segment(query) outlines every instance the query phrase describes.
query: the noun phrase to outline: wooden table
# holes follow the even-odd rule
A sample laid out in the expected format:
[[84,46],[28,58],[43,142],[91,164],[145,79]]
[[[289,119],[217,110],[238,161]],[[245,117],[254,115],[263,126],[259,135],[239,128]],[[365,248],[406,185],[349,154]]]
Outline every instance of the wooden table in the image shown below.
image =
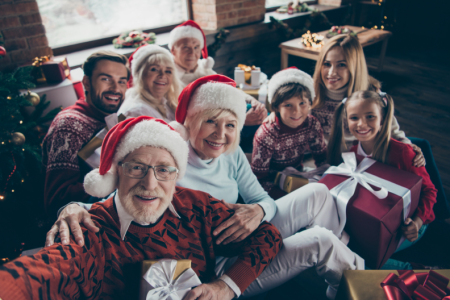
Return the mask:
[[[359,27],[345,25],[342,27],[346,27],[357,33],[358,38],[363,48],[370,45],[375,44],[379,42],[383,42],[377,69],[380,73],[382,71],[383,63],[387,46],[388,40],[392,33],[386,30],[366,29]],[[302,44],[302,38],[297,38],[280,44],[281,52],[281,69],[284,69],[288,67],[288,55],[292,55],[314,60],[318,60],[321,48],[317,49],[306,47]],[[320,35],[324,36],[324,44],[330,39],[326,38],[327,31],[318,32]]]

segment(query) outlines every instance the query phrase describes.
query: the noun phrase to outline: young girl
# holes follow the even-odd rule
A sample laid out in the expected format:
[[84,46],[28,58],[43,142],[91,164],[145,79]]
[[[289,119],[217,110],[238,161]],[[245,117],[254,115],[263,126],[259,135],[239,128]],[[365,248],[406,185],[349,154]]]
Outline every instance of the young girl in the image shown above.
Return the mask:
[[[360,91],[352,94],[349,98],[345,98],[337,107],[334,117],[333,125],[328,146],[328,159],[330,164],[335,165],[341,163],[341,146],[344,142],[344,122],[346,121],[350,132],[356,140],[354,146],[349,150],[365,157],[370,157],[378,161],[418,175],[423,178],[420,199],[418,206],[412,217],[405,220],[402,230],[407,240],[401,246],[397,251],[408,247],[422,235],[427,225],[435,219],[433,207],[436,202],[436,195],[437,191],[430,179],[425,167],[414,167],[413,161],[416,154],[410,145],[397,141],[391,137],[394,107],[392,98],[384,93],[378,93],[371,91]],[[386,263],[390,264],[392,260]]]
[[271,105],[271,109],[276,113],[276,119],[274,123],[266,123],[260,126],[255,135],[253,142],[252,169],[267,192],[273,188],[273,175],[287,167],[294,167],[301,171],[304,152],[309,152],[313,154],[316,166],[322,165],[326,159],[326,146],[321,125],[316,118],[309,114],[314,96],[313,82],[311,76],[306,73],[295,68],[289,68],[275,74],[270,81],[268,87],[268,100]]

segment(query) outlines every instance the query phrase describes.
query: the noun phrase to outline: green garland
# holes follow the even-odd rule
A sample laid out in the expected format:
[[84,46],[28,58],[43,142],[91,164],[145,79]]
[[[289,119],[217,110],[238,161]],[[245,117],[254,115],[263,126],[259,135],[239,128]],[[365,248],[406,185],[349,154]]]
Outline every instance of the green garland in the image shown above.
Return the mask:
[[214,57],[216,54],[216,53],[226,41],[227,38],[230,32],[228,31],[230,30],[225,30],[224,28],[220,28],[218,33],[215,36],[215,42],[207,47],[208,52],[208,56]]

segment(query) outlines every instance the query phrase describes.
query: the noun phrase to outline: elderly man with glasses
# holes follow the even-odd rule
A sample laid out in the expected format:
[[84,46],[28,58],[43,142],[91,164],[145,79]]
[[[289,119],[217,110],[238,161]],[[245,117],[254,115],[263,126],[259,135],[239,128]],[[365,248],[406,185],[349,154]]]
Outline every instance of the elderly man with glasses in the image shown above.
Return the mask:
[[[155,260],[166,258],[191,260],[193,269],[203,284],[191,290],[183,299],[230,299],[242,293],[263,271],[276,255],[282,246],[282,240],[277,228],[264,221],[251,235],[241,242],[219,245],[211,232],[235,213],[220,201],[205,193],[175,186],[176,178],[182,178],[186,170],[188,150],[186,142],[164,121],[149,117],[129,118],[118,124],[107,133],[102,146],[100,168],[92,171],[85,178],[84,185],[86,192],[97,197],[103,197],[116,190],[115,195],[103,203],[94,204],[90,213],[97,229],[95,233],[83,228],[85,243],[82,247],[72,239],[67,246],[58,243],[43,249],[36,254],[22,257],[0,267],[0,299],[128,299],[126,268],[147,259]],[[231,267],[219,278],[215,273],[215,257],[219,255],[237,258]]]

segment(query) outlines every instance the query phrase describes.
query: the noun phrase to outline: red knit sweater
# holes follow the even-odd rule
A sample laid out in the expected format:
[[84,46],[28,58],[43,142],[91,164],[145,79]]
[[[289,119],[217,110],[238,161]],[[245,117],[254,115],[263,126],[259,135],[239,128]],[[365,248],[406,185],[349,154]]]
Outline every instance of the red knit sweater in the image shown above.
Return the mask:
[[145,260],[166,258],[177,259],[191,259],[192,267],[204,284],[216,278],[214,269],[216,256],[238,257],[236,261],[225,273],[235,282],[242,292],[259,276],[280,250],[282,245],[282,238],[278,230],[271,224],[264,222],[248,237],[242,242],[225,245],[216,245],[212,232],[224,221],[234,214],[233,210],[228,209],[222,202],[203,192],[177,187],[172,202],[180,218],[167,210],[159,221],[151,226],[142,226],[132,223],[123,241],[120,236],[120,227],[118,215],[112,197],[103,203],[95,203],[90,211],[93,221],[101,230],[97,233],[92,233],[83,228],[85,246],[80,247],[72,239],[69,246],[63,246],[59,243],[43,249],[35,255],[22,257],[0,267],[0,298],[4,300],[37,299],[126,299],[124,270],[134,263]]
[[[433,207],[436,202],[437,191],[434,186],[425,167],[415,167],[413,163],[416,154],[411,146],[408,144],[403,143],[391,138],[388,151],[388,164],[399,169],[413,173],[423,178],[419,204],[414,215],[420,217],[425,225],[432,222],[435,218]],[[351,151],[357,153],[357,149],[358,145],[354,145],[350,150]]]
[[78,153],[86,143],[88,143],[97,132],[106,126],[104,119],[105,116],[91,106],[82,98],[77,101],[76,104],[65,109],[55,117],[43,142],[43,163],[46,169],[46,174],[44,190],[44,198],[46,210],[49,214],[56,215],[57,210],[70,202],[74,201],[87,202],[90,196],[84,192],[83,184],[84,176],[92,169],[79,158]]
[[277,117],[276,122],[272,124],[264,123],[260,126],[255,135],[253,142],[252,164],[252,169],[254,173],[258,178],[266,191],[270,191],[272,179],[268,177],[270,171],[281,171],[290,166],[302,170],[302,166],[303,156],[305,152],[311,152],[315,161],[316,166],[319,166],[325,162],[326,158],[326,145],[324,140],[323,131],[320,123],[313,115],[308,115],[303,124],[296,128],[291,128],[287,126]]

